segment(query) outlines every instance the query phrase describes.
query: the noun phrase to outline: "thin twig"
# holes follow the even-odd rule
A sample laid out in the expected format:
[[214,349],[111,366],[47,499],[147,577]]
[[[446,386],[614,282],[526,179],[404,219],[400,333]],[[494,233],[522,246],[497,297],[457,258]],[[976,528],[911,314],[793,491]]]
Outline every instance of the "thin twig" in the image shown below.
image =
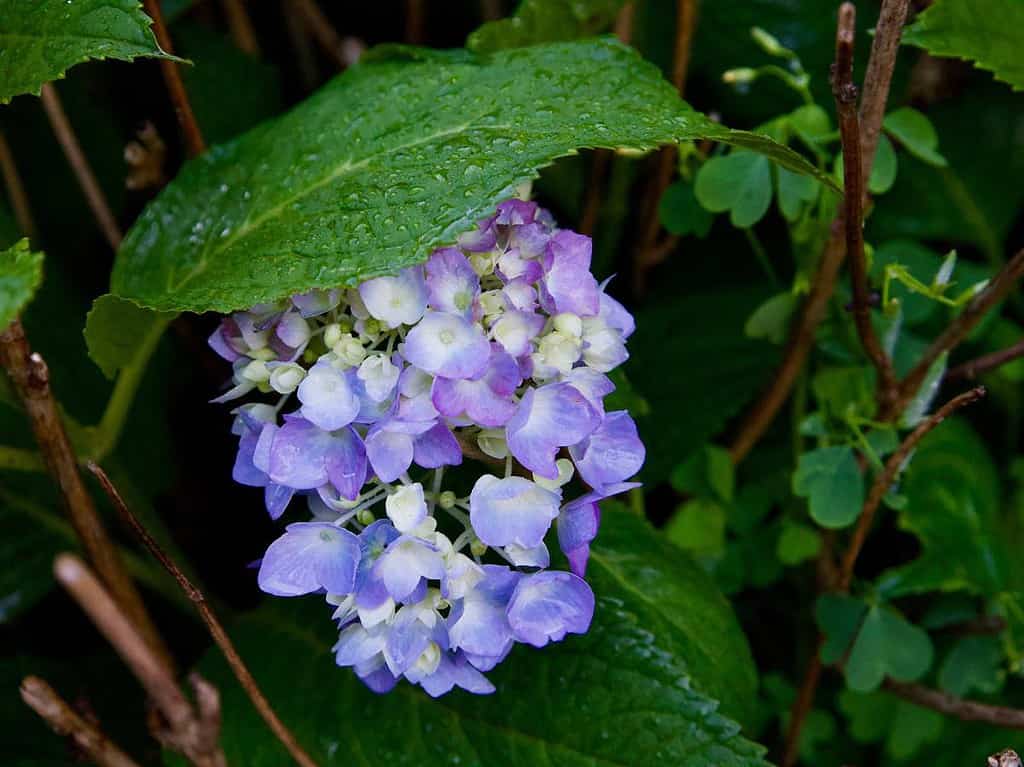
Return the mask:
[[70,554],[61,554],[54,561],[54,572],[57,579],[86,613],[140,682],[165,719],[165,728],[159,735],[162,742],[180,752],[199,767],[224,767],[226,762],[217,742],[219,737],[219,699],[215,688],[194,674],[189,677],[198,700],[195,709],[179,687],[169,667],[142,638],[135,626],[80,559]]
[[5,135],[0,131],[0,169],[16,221],[23,235],[33,240],[36,236],[36,228],[22,181]]
[[48,471],[56,482],[71,522],[87,554],[119,603],[139,628],[154,652],[169,657],[166,649],[148,616],[140,596],[128,574],[114,545],[105,532],[95,506],[84,484],[57,405],[50,387],[48,366],[40,355],[32,352],[20,321],[16,321],[0,333],[0,367],[6,370],[22,402]]
[[115,486],[102,468],[90,461],[86,466],[97,478],[122,518],[151,553],[175,579],[195,606],[240,684],[267,725],[288,751],[296,762],[303,767],[316,767],[316,763],[303,749],[287,726],[280,720],[237,651],[231,640],[202,593],[163,550],[130,510]]
[[[800,316],[791,330],[782,361],[772,381],[748,412],[730,449],[734,463],[741,461],[762,437],[789,396],[813,347],[816,330],[823,319],[845,254],[844,224],[841,213],[832,224],[813,282]],[[902,32],[903,20],[898,13],[883,13],[896,2],[906,4],[907,0],[885,0],[878,23],[867,70],[872,76],[865,80],[860,106],[861,158],[864,178],[869,178],[875,155],[875,147],[862,137],[879,134],[887,101],[896,52]]]
[[101,187],[67,117],[56,89],[52,83],[44,83],[41,88],[40,94],[42,103],[54,132],[102,233],[107,240],[112,250],[116,251],[120,245],[123,235]]
[[105,735],[98,727],[82,718],[47,682],[37,676],[27,676],[21,681],[20,692],[22,700],[40,716],[57,734],[70,738],[81,752],[91,761],[102,767],[138,767],[137,762],[131,758]]
[[956,396],[926,418],[905,438],[897,449],[887,460],[881,473],[877,475],[872,484],[859,517],[849,545],[842,559],[837,587],[842,591],[848,591],[851,583],[856,562],[872,524],[874,516],[882,500],[899,473],[910,454],[925,436],[956,411],[986,396],[986,389],[980,386]]
[[921,356],[913,368],[900,383],[898,395],[889,408],[882,413],[881,417],[891,419],[903,411],[908,403],[916,394],[933,364],[942,354],[952,350],[961,343],[984,316],[997,304],[1006,298],[1024,272],[1024,248],[1007,263],[982,291],[978,293]]
[[781,767],[791,767],[795,764],[799,751],[799,740],[803,724],[812,707],[822,668],[821,651],[823,640],[819,635],[814,653],[804,672],[804,677],[796,700],[792,708],[786,734],[783,755],[781,761]]
[[916,704],[964,721],[982,722],[996,726],[1014,729],[1024,729],[1024,710],[987,704],[962,698],[915,683],[906,683],[887,678],[883,685],[886,690],[901,698]]
[[405,32],[404,36],[405,42],[415,45],[421,44],[424,40],[425,12],[424,4],[423,0],[405,0]]
[[[160,66],[185,142],[188,154],[192,158],[205,152],[206,144],[199,127],[181,77],[178,63],[172,60],[160,59]],[[173,46],[160,7],[160,0],[143,0],[146,13],[152,18],[154,34],[159,45],[166,53],[173,54]]]
[[352,62],[346,52],[346,41],[336,31],[328,18],[314,0],[293,0],[294,6],[302,17],[309,31],[323,52],[327,56],[342,70],[348,67]]
[[289,40],[293,49],[295,63],[305,91],[312,91],[316,86],[319,78],[317,64],[312,47],[305,17],[299,13],[293,11],[295,4],[298,0],[281,0],[280,4]]
[[902,32],[908,13],[909,0],[883,0],[863,85],[864,98],[860,106],[861,138],[863,178],[869,178],[880,134],[886,103],[886,98],[867,98],[867,94],[888,94]]
[[[675,172],[677,148],[670,145],[661,149],[657,157],[655,171],[641,207],[643,228],[634,257],[633,272],[633,291],[641,295],[646,289],[646,280],[649,269],[656,263],[652,259],[651,254],[655,247],[661,227],[659,212],[659,203]],[[684,92],[694,32],[697,21],[697,0],[676,0],[676,25],[672,67],[672,81],[681,97]]]
[[887,403],[896,397],[897,382],[891,361],[881,345],[871,321],[868,281],[863,236],[863,207],[866,196],[861,155],[862,140],[857,110],[857,89],[852,80],[856,12],[852,3],[846,2],[840,8],[837,28],[835,60],[832,70],[832,90],[837,112],[842,145],[844,178],[844,221],[847,255],[849,259],[853,298],[853,317],[862,346],[878,374],[878,393],[881,403]]
[[245,5],[245,0],[221,0],[232,39],[241,50],[253,56],[260,56],[260,46],[251,20]]
[[1024,356],[1024,337],[1021,340],[1006,348],[998,351],[983,355],[950,369],[945,376],[945,381],[952,381],[964,379],[973,381],[979,375],[990,371]]

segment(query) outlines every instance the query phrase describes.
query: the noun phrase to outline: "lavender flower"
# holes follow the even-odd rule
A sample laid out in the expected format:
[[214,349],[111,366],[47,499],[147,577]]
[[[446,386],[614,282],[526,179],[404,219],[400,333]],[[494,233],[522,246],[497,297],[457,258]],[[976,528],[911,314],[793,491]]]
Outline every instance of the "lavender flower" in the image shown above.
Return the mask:
[[[605,412],[604,398],[615,389],[606,374],[625,361],[634,319],[591,275],[591,242],[587,237],[556,227],[550,215],[532,202],[512,198],[451,247],[436,250],[425,264],[364,282],[355,289],[317,290],[223,318],[209,345],[232,366],[232,381],[219,403],[247,396],[267,397],[238,406],[233,431],[240,439],[232,477],[241,484],[263,488],[266,510],[275,520],[298,498],[304,498],[312,521],[292,523],[267,549],[259,568],[259,588],[275,596],[323,595],[340,629],[334,657],[376,692],[388,692],[403,678],[437,697],[457,687],[481,695],[495,690],[485,677],[519,642],[539,647],[588,630],[596,601],[584,577],[591,544],[600,531],[600,500],[638,486],[628,481],[641,467],[645,454],[634,423],[625,411]],[[481,473],[466,497],[445,488],[445,468],[462,463],[462,441],[505,463],[505,473]],[[552,526],[571,572],[551,568]],[[584,491],[570,491],[575,476]]]

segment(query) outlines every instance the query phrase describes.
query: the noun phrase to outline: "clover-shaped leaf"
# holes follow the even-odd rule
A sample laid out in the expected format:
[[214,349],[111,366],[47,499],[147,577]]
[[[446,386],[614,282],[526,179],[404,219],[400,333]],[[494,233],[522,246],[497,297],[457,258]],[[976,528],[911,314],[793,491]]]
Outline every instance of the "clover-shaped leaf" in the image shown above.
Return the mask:
[[932,644],[927,632],[907,621],[895,611],[879,606],[873,606],[868,609],[850,651],[844,670],[848,686],[855,691],[869,692],[878,688],[888,675],[899,681],[912,681],[921,677],[931,665],[933,656]]
[[852,447],[844,445],[820,448],[801,454],[793,480],[793,490],[795,494],[808,499],[810,515],[818,524],[828,528],[842,528],[852,523],[859,515],[864,499],[863,481]]
[[937,167],[944,167],[948,164],[946,160],[937,150],[939,142],[937,132],[929,119],[919,111],[909,107],[904,107],[891,113],[884,118],[883,126],[908,152],[924,162]]
[[730,222],[737,228],[748,228],[761,219],[768,210],[772,194],[771,169],[770,164],[763,156],[747,151],[735,151],[727,155],[712,158],[703,165],[697,175],[695,189],[696,198],[704,208],[715,213],[730,211]]

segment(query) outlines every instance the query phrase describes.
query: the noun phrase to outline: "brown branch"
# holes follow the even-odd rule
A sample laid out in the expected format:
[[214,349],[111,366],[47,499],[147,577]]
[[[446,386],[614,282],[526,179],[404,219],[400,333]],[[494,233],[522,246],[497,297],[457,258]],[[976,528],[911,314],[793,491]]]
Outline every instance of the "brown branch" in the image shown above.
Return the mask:
[[844,223],[847,255],[849,259],[853,298],[853,317],[862,346],[878,374],[878,393],[881,403],[887,403],[896,397],[897,382],[891,361],[882,347],[871,322],[868,281],[863,236],[863,212],[866,195],[861,154],[862,138],[856,106],[857,90],[852,78],[856,15],[854,4],[847,2],[840,7],[837,27],[835,61],[832,70],[832,88],[838,119],[842,146],[844,186]]
[[884,689],[903,699],[963,721],[971,721],[982,722],[996,726],[1014,729],[1024,729],[1024,710],[983,703],[962,698],[914,683],[906,683],[887,678],[883,684]]
[[342,37],[335,29],[328,18],[314,0],[293,0],[294,5],[309,31],[325,55],[335,63],[339,70],[343,70],[355,63],[362,51],[362,44],[354,38]]
[[[816,329],[824,317],[828,303],[833,293],[837,276],[845,256],[844,225],[841,214],[833,222],[809,293],[800,316],[791,331],[782,361],[772,381],[748,412],[730,449],[734,463],[741,462],[767,430],[782,406],[786,402],[813,347]],[[869,178],[889,91],[892,73],[905,15],[885,11],[901,4],[906,5],[907,0],[884,0],[875,35],[860,104],[861,160],[864,178]],[[876,136],[874,144],[865,137]]]
[[94,725],[81,717],[47,682],[37,676],[27,676],[21,681],[20,692],[22,700],[40,716],[57,734],[70,738],[81,752],[91,761],[102,767],[138,767],[137,762],[131,758]]
[[954,397],[926,418],[905,438],[897,449],[887,460],[881,473],[877,475],[871,486],[848,547],[842,561],[837,585],[840,591],[848,591],[853,575],[855,564],[872,524],[874,516],[882,500],[901,470],[908,457],[924,437],[957,410],[973,403],[986,395],[986,389],[980,386]]
[[[641,206],[643,227],[633,262],[633,291],[639,295],[646,291],[647,272],[656,263],[651,256],[651,252],[655,247],[661,227],[659,212],[659,204],[664,191],[670,184],[676,168],[677,148],[670,145],[661,149],[656,160],[655,170]],[[676,0],[676,25],[671,74],[673,83],[681,97],[684,92],[693,37],[697,21],[697,0]]]
[[883,0],[863,85],[864,98],[860,106],[862,165],[863,178],[869,178],[879,139],[886,103],[902,32],[907,16],[909,0]]
[[[181,77],[178,63],[172,60],[160,59],[160,66],[184,139],[189,157],[197,156],[206,151],[206,144],[196,119]],[[173,46],[160,7],[160,0],[143,0],[146,13],[152,18],[154,34],[159,45],[166,53],[173,54]]]
[[965,308],[927,349],[912,369],[900,383],[898,395],[893,403],[882,414],[883,420],[894,418],[904,410],[907,404],[916,394],[935,361],[943,354],[953,349],[962,342],[983,317],[997,304],[1006,298],[1024,272],[1024,248],[1009,261],[981,292],[971,299]]
[[201,592],[161,548],[130,510],[117,489],[102,468],[90,461],[87,466],[99,481],[122,518],[151,553],[175,579],[195,606],[214,640],[223,653],[236,678],[260,715],[273,733],[285,747],[296,762],[303,767],[316,767],[316,763],[303,749],[293,734],[278,717],[253,676],[238,653],[233,643]]
[[780,763],[782,767],[792,767],[796,762],[799,750],[799,739],[803,724],[812,707],[822,668],[821,653],[823,638],[819,636],[814,653],[806,668],[799,692],[790,713],[790,717],[785,739],[783,755]]
[[19,227],[23,234],[31,239],[36,238],[36,228],[22,181],[5,135],[0,131],[0,169],[12,208]]
[[405,29],[404,38],[406,43],[415,45],[422,44],[424,38],[425,16],[424,0],[405,0]]
[[1024,356],[1024,337],[1019,341],[1004,349],[981,356],[950,369],[945,376],[945,381],[952,381],[964,379],[972,381],[976,379],[978,375],[988,372]]
[[244,52],[253,56],[260,56],[260,47],[250,18],[245,5],[245,0],[222,0],[222,6],[224,10],[231,36],[236,45]]
[[52,128],[59,142],[101,231],[112,249],[116,251],[120,245],[123,235],[101,187],[67,117],[55,87],[52,83],[44,83],[41,88],[40,97]]
[[57,405],[50,387],[48,366],[40,355],[32,352],[20,321],[16,321],[0,334],[0,366],[5,369],[22,402],[48,471],[58,486],[68,515],[86,553],[119,603],[139,628],[151,648],[164,657],[170,657],[148,616],[140,596],[129,576],[114,545],[106,534],[95,506],[84,484]]
[[319,78],[317,65],[307,28],[307,22],[304,16],[291,11],[298,0],[280,0],[281,9],[290,43],[294,53],[295,64],[305,90],[310,92],[315,88]]
[[57,579],[86,613],[140,682],[164,718],[165,724],[157,736],[164,744],[183,754],[198,767],[224,767],[226,762],[217,742],[219,729],[219,697],[215,688],[194,674],[190,678],[197,701],[195,709],[177,684],[169,667],[140,635],[135,626],[80,559],[70,554],[60,554],[54,562],[54,572]]

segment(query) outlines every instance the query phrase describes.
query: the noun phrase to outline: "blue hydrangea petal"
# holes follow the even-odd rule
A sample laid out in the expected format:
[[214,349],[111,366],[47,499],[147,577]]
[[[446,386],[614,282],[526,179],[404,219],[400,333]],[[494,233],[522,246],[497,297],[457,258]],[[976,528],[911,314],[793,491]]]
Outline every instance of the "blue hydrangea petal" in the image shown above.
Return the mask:
[[570,453],[582,478],[593,488],[598,489],[627,480],[639,471],[645,459],[645,448],[639,437],[635,423],[626,411],[617,411],[607,414],[599,427],[578,445],[570,447]]
[[305,378],[298,386],[297,395],[302,404],[301,413],[304,418],[321,428],[328,431],[339,429],[352,423],[360,411],[360,400],[353,391],[348,377],[325,359],[321,359],[308,372]]
[[556,479],[558,475],[555,459],[559,447],[577,444],[597,428],[600,422],[600,415],[579,390],[567,383],[557,383],[526,391],[515,414],[506,426],[508,446],[514,457],[523,465],[538,475],[550,479]]
[[477,480],[470,495],[470,515],[473,528],[480,540],[490,546],[502,546],[516,544],[525,548],[532,548],[541,543],[553,520],[558,516],[560,499],[558,494],[522,477],[509,477],[500,479],[492,475],[484,475]]
[[592,620],[595,602],[591,588],[583,579],[571,573],[559,571],[546,571],[522,577],[509,603],[507,613],[510,624],[517,640],[541,648],[550,641],[560,641],[569,633],[586,633]]
[[327,523],[310,522],[290,524],[286,529],[285,534],[272,543],[263,557],[258,576],[259,587],[265,592],[279,596],[299,596],[323,589],[333,593],[347,593],[353,589],[360,555],[359,540],[351,532]]

